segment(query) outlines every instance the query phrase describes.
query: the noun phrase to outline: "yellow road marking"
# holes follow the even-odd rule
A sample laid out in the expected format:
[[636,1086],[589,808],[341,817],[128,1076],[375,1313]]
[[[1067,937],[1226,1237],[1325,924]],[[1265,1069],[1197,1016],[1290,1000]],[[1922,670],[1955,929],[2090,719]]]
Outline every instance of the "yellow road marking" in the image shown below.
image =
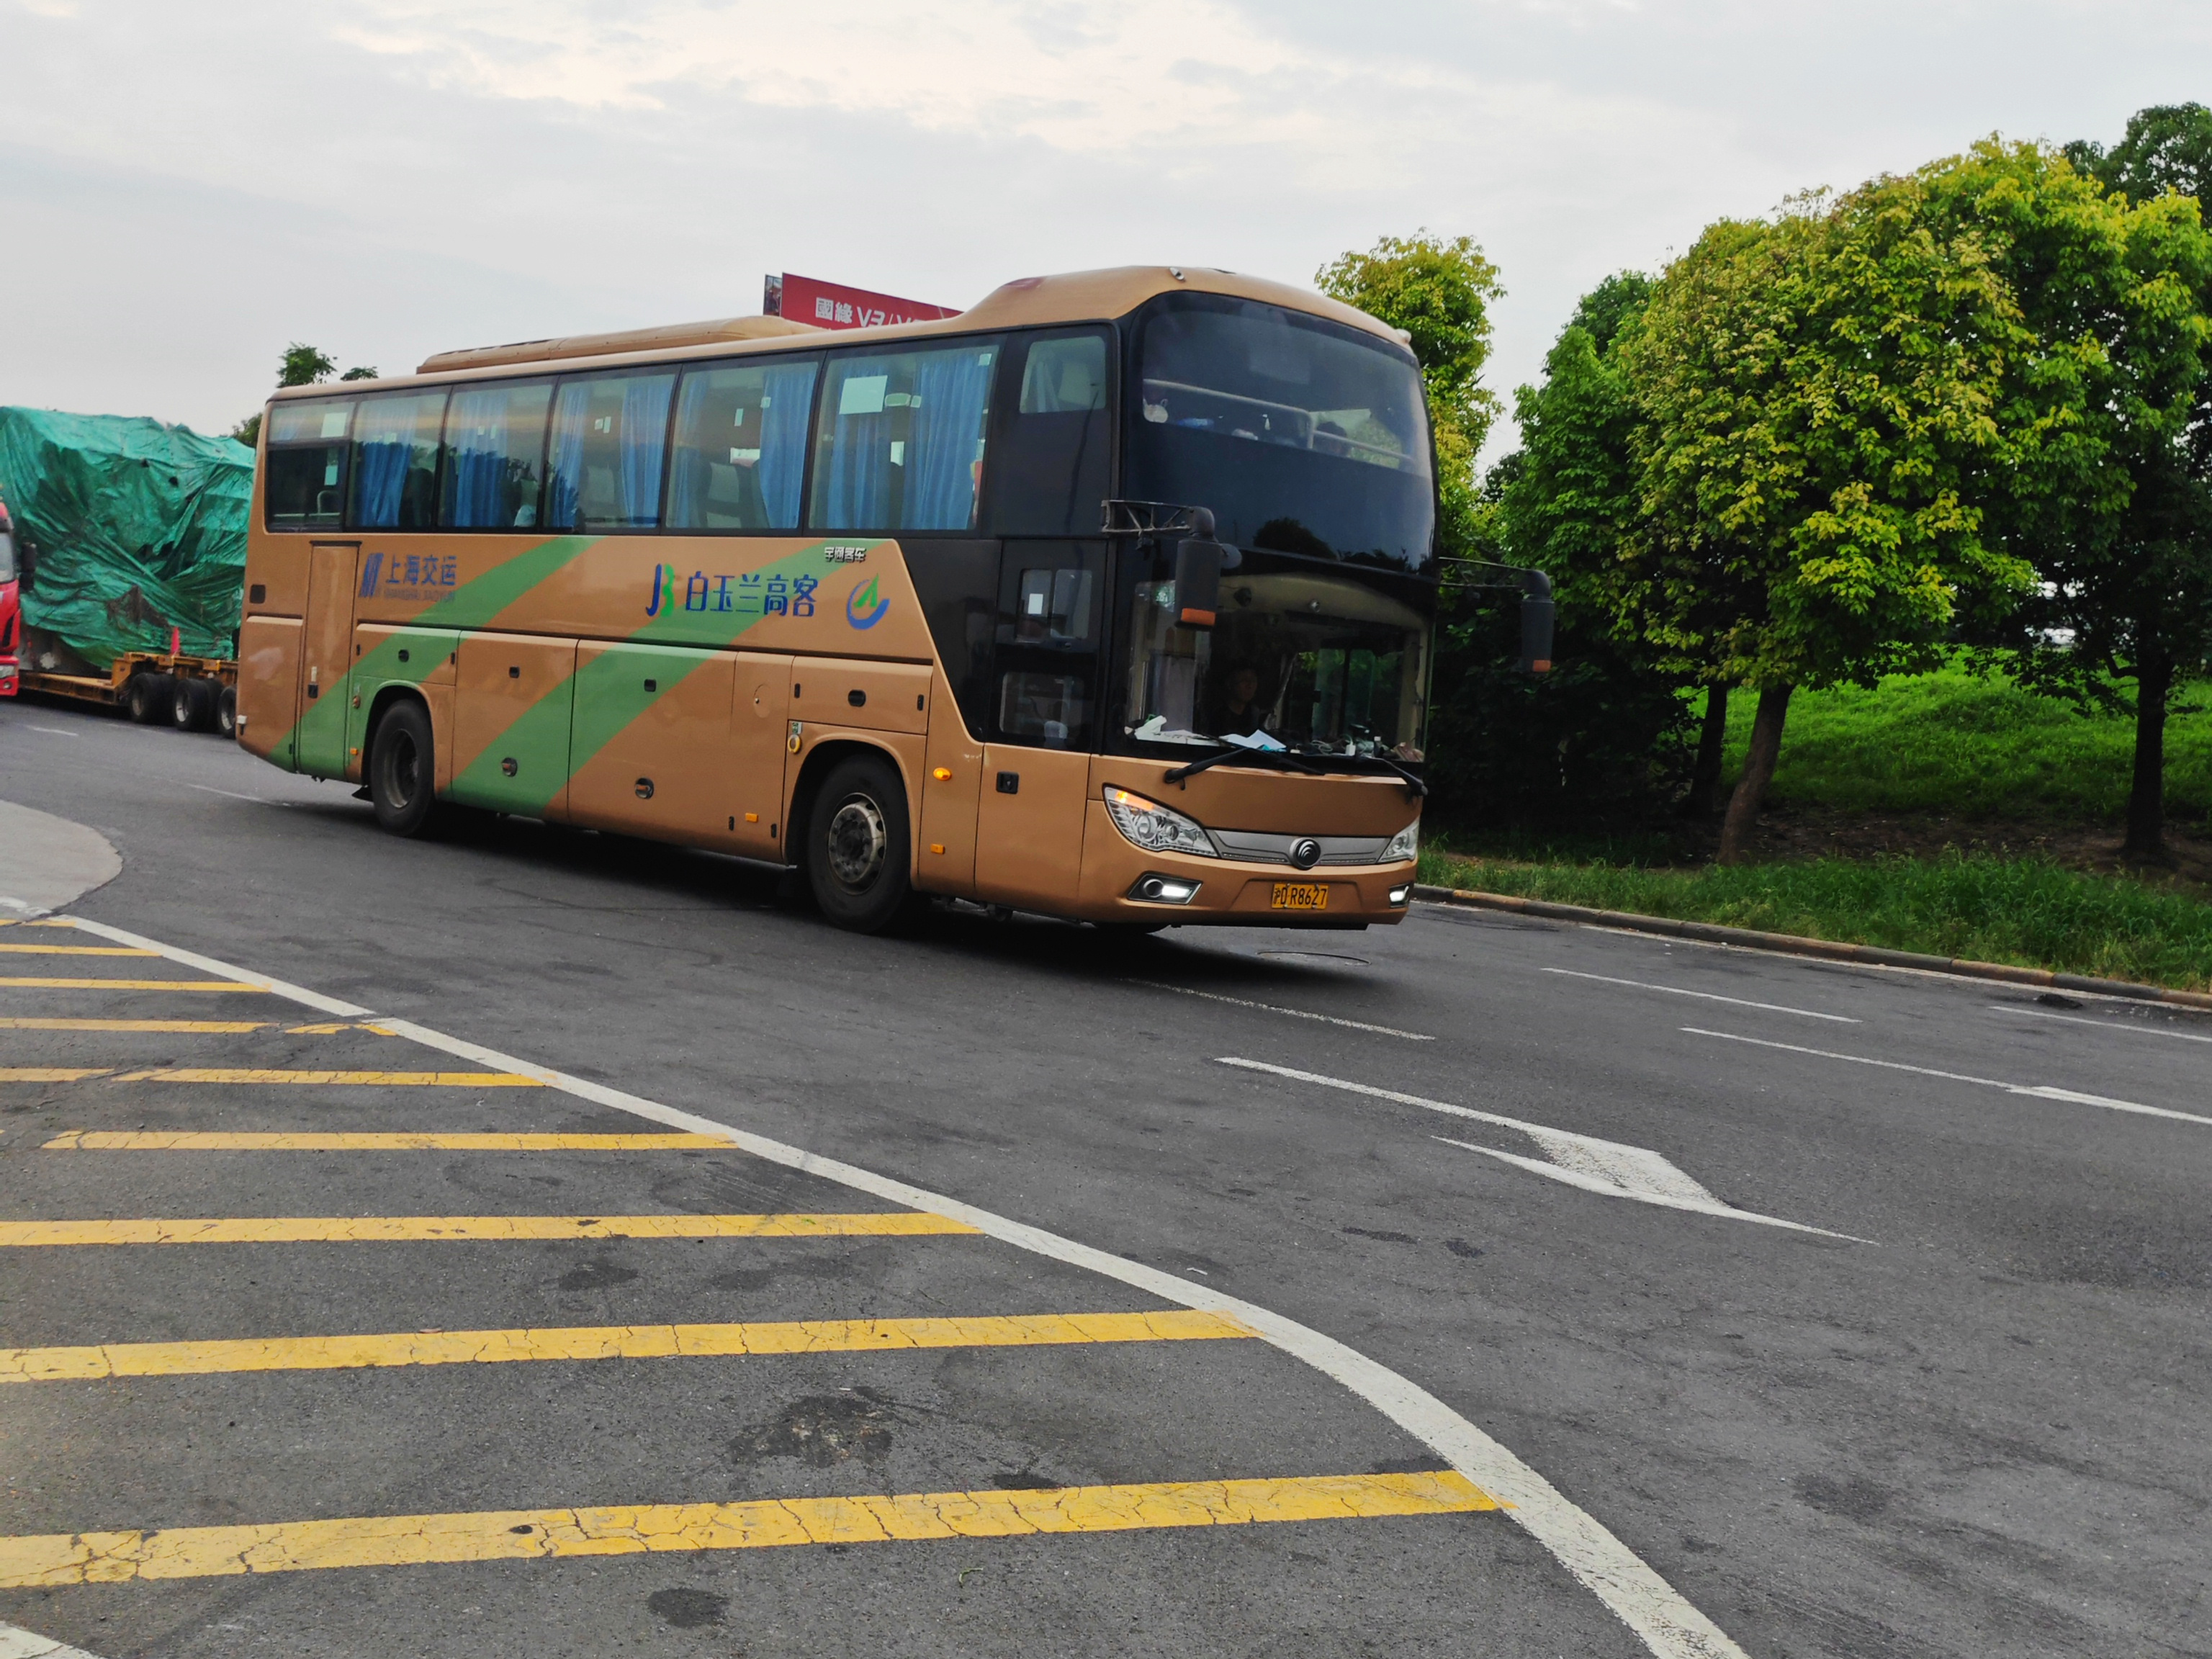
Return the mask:
[[151,1069],[117,1073],[112,1081],[149,1081],[185,1084],[252,1085],[272,1084],[402,1086],[502,1087],[543,1087],[541,1080],[514,1073],[489,1072],[410,1072],[297,1069],[240,1069],[181,1067]]
[[43,1144],[42,1150],[212,1151],[587,1151],[624,1152],[708,1148],[731,1150],[734,1143],[718,1136],[674,1133],[631,1134],[398,1132],[394,1133],[131,1132],[70,1131]]
[[1398,1516],[1436,1516],[1498,1510],[1499,1503],[1455,1470],[1417,1474],[1307,1477],[1020,1490],[380,1516],[249,1525],[0,1538],[0,1589],[356,1567],[905,1540],[913,1541]]
[[18,1067],[0,1067],[0,1082],[59,1082],[77,1081],[105,1076],[112,1068]]
[[279,1339],[216,1340],[0,1350],[0,1384],[121,1377],[499,1363],[784,1355],[978,1346],[1018,1346],[1249,1338],[1255,1333],[1224,1316],[1182,1309],[1157,1312],[500,1329],[378,1334]]
[[49,1018],[0,1018],[0,1030],[68,1030],[210,1034],[245,1034],[266,1028],[270,1022],[241,1021],[140,1020]]
[[264,984],[220,980],[193,981],[91,978],[0,977],[0,987],[36,988],[267,993],[269,988]]
[[153,957],[161,955],[158,951],[133,947],[60,945],[0,943],[0,953],[108,957]]
[[332,1035],[349,1030],[363,1030],[384,1036],[397,1036],[397,1033],[383,1025],[371,1023],[361,1024],[339,1022],[295,1025],[284,1028],[287,1034]]
[[972,1234],[979,1231],[967,1224],[924,1212],[706,1215],[681,1214],[597,1217],[535,1216],[307,1217],[0,1221],[0,1247],[25,1247],[322,1242],[498,1241],[560,1239],[793,1237]]
[[76,924],[73,919],[58,919],[23,921],[12,919],[0,921],[0,927],[18,926],[38,927],[74,927]]

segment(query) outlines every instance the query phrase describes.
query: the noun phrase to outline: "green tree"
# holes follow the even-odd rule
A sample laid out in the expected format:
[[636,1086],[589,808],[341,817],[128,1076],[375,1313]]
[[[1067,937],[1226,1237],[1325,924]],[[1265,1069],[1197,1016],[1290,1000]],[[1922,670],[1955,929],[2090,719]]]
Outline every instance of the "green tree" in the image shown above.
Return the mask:
[[1797,686],[1859,682],[1934,665],[1963,609],[2001,608],[2028,584],[2027,566],[1984,541],[1971,497],[1980,479],[2018,460],[2019,438],[1995,419],[2008,345],[2024,344],[2009,290],[1971,236],[1931,235],[1923,215],[1924,181],[1880,179],[1842,198],[1802,198],[1771,222],[1718,222],[1666,271],[1622,351],[1637,405],[1641,515],[1619,562],[1614,602],[1638,621],[1663,665],[1703,683],[1747,685],[1759,695],[1749,752],[1723,823],[1720,860],[1741,861],[1778,757],[1790,698]]
[[[2021,538],[2048,584],[2025,610],[2002,656],[2024,683],[2059,696],[2109,700],[2112,680],[2133,680],[2136,737],[2124,850],[2140,860],[2164,857],[2165,729],[2175,681],[2212,654],[2212,355],[2193,342],[2187,311],[2212,312],[2212,284],[2206,280],[2200,207],[2212,184],[2212,109],[2193,103],[2141,110],[2112,149],[2082,141],[2065,147],[2073,167],[2110,194],[2094,217],[2106,234],[2083,250],[2082,238],[2018,222],[2018,211],[1984,210],[2006,225],[2027,307],[2047,336],[2096,343],[2073,371],[2083,383],[2080,466],[2086,485],[2072,511],[2023,514]],[[2183,391],[2192,358],[2201,360],[2193,385]]]
[[287,348],[281,359],[277,386],[281,388],[300,386],[320,383],[336,370],[336,362],[319,349],[295,341]]
[[1475,471],[1476,459],[1499,411],[1498,399],[1480,380],[1492,351],[1492,329],[1488,307],[1503,295],[1498,271],[1469,236],[1447,240],[1422,230],[1411,238],[1384,237],[1366,252],[1348,252],[1316,274],[1320,290],[1405,332],[1424,375],[1437,452],[1441,550],[1448,556],[1466,556],[1482,539]]

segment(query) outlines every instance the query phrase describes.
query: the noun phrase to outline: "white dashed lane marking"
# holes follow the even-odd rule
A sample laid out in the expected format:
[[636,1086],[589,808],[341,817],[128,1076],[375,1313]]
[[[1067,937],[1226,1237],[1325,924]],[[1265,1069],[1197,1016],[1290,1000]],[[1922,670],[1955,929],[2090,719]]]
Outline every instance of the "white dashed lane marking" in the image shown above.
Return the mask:
[[1685,1027],[1684,1033],[1779,1050],[1999,1089],[2014,1095],[2094,1106],[2115,1111],[2154,1116],[2212,1127],[2212,1117],[2048,1085],[2030,1085],[1881,1059],[1818,1049],[1734,1034]]
[[2107,1020],[2001,1005],[1990,1005],[1990,1012],[2082,1025],[2130,1035],[2152,1035],[2201,1043],[2212,1043],[2212,1034],[2178,1030],[2167,1026],[2130,1021],[2124,1016]]
[[1752,1000],[1711,993],[1547,966],[1540,970],[1546,973],[1747,1007],[1838,1023],[1862,1024],[1856,1018]]
[[1302,1010],[1267,1004],[1231,996],[1160,982],[1133,979],[1124,981],[1131,985],[1168,991],[1188,996],[1377,1034],[1415,1041],[1433,1041],[1432,1036]]

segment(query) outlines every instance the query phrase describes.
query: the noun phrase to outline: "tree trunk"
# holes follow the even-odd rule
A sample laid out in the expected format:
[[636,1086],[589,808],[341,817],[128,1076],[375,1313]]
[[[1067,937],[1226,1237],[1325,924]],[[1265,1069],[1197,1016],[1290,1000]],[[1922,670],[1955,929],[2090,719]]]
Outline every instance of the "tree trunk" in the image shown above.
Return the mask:
[[1784,685],[1761,689],[1743,773],[1731,796],[1724,819],[1717,862],[1726,865],[1744,863],[1765,795],[1777,766],[1788,704],[1794,687]]
[[1718,809],[1723,766],[1729,687],[1717,683],[1709,687],[1689,793],[1684,805],[1692,817],[1711,818]]
[[2160,653],[2147,655],[2137,665],[2137,705],[2132,779],[2123,855],[2130,859],[2164,861],[2167,854],[2163,843],[2163,738],[2174,665]]

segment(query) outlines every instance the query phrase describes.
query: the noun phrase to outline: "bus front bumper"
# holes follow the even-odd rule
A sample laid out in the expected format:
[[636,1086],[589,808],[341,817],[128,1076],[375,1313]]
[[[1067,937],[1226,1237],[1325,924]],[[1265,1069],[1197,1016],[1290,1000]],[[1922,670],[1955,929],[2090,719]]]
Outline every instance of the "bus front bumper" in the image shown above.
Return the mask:
[[1119,835],[1096,801],[1084,851],[1080,919],[1102,922],[1346,928],[1396,923],[1405,917],[1417,874],[1414,860],[1376,866],[1320,866],[1304,872],[1285,865],[1166,854],[1138,848]]

